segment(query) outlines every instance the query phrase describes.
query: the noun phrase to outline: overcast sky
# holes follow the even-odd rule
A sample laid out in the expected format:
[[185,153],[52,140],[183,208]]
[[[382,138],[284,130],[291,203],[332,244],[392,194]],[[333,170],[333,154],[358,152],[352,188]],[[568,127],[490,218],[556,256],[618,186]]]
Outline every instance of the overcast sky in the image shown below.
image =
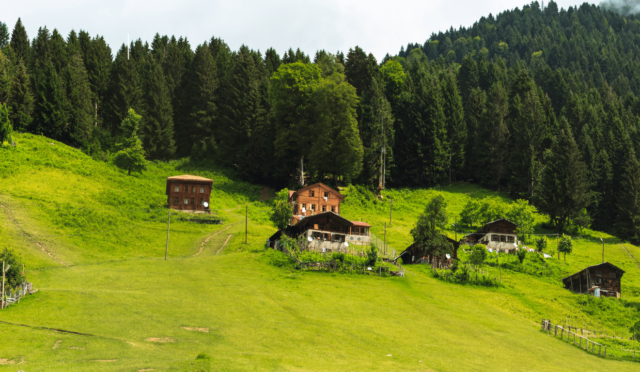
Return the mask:
[[[413,0],[306,0],[234,0],[207,0],[159,0],[151,1],[129,0],[22,0],[18,1],[5,1],[1,7],[0,18],[11,30],[20,16],[31,40],[36,35],[38,28],[46,25],[51,31],[55,28],[65,36],[72,30],[87,30],[93,37],[97,34],[104,36],[114,53],[127,38],[151,41],[156,32],[165,35],[187,36],[193,47],[214,36],[223,38],[234,51],[242,44],[263,51],[272,46],[280,55],[290,47],[298,48],[311,55],[321,48],[333,53],[339,50],[344,52],[357,45],[381,59],[386,53],[395,54],[409,42],[424,42],[432,32],[444,31],[450,27],[469,26],[482,17],[531,3],[523,0]],[[557,0],[558,6],[566,8],[584,2],[577,0]]]

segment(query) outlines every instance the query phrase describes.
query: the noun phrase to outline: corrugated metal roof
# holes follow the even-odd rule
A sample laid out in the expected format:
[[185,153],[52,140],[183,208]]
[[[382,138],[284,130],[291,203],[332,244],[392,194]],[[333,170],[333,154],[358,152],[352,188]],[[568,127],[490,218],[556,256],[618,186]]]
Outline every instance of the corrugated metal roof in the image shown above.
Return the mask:
[[167,180],[192,181],[200,181],[213,182],[213,180],[198,176],[188,175],[181,175],[179,176],[175,176],[167,177]]

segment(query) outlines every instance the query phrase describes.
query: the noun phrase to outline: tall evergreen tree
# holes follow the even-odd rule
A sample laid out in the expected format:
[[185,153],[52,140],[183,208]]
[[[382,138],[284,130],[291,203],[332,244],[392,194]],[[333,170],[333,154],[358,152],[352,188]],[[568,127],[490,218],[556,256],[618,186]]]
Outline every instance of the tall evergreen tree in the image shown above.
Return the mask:
[[467,129],[464,117],[464,112],[462,100],[459,93],[455,76],[452,71],[447,71],[442,74],[441,81],[441,87],[443,94],[443,107],[446,123],[446,127],[448,147],[448,174],[449,184],[454,179],[462,176],[465,164],[465,153],[467,142]]
[[171,98],[169,92],[160,63],[154,58],[147,59],[147,67],[144,78],[144,95],[145,109],[147,115],[140,130],[141,134],[141,139],[146,152],[151,159],[160,159],[167,160],[172,156],[175,150],[173,126],[173,109],[171,103]]
[[0,22],[0,49],[1,49],[8,45],[10,41],[10,37],[9,30],[7,26],[4,22]]
[[94,127],[103,128],[104,121],[107,116],[105,111],[108,104],[107,99],[111,75],[110,71],[112,63],[112,55],[111,50],[105,41],[103,37],[99,36],[93,39],[85,40],[81,31],[79,43],[84,54],[84,60],[89,80],[91,91],[91,98],[93,109],[93,123]]
[[136,64],[133,58],[128,58],[128,47],[123,44],[118,52],[110,70],[109,88],[107,93],[105,115],[105,126],[109,131],[113,137],[118,137],[123,135],[120,126],[128,114],[128,109],[133,109],[138,113],[144,113],[143,106],[141,81]]
[[11,47],[15,53],[17,59],[16,63],[20,60],[24,61],[25,65],[29,63],[30,58],[30,43],[25,29],[20,18],[18,18],[13,30],[10,43]]
[[547,213],[557,232],[564,232],[568,224],[578,219],[590,203],[592,198],[587,170],[568,123],[565,118],[561,118],[561,131],[556,136],[550,149],[546,150],[540,183],[535,196],[536,204],[541,212]]
[[215,151],[216,145],[214,124],[218,113],[218,90],[219,82],[215,62],[206,42],[196,48],[190,75],[189,86],[189,101],[191,106],[189,118],[179,126],[175,128],[176,136],[177,153],[184,156],[190,154],[195,157],[200,157]]
[[39,66],[35,80],[35,84],[36,90],[34,116],[29,131],[36,134],[41,134],[57,140],[63,140],[63,133],[66,129],[65,104],[65,99],[64,88],[60,76],[56,73],[55,68],[51,60],[47,59]]
[[634,154],[627,159],[626,168],[623,180],[623,189],[617,199],[618,215],[616,222],[617,234],[620,238],[631,241],[633,245],[640,243],[640,166]]
[[13,77],[9,94],[8,102],[9,102],[10,117],[14,131],[26,132],[31,125],[33,117],[34,99],[31,87],[31,80],[27,73],[27,69],[22,61],[16,66],[16,71]]
[[481,125],[478,131],[478,144],[475,148],[475,152],[479,167],[479,176],[482,183],[488,186],[500,188],[503,184],[508,172],[508,164],[510,151],[510,133],[507,125],[508,105],[508,100],[504,89],[501,84],[495,83],[488,92],[485,111],[481,121]]
[[93,125],[93,109],[91,99],[91,92],[87,72],[84,66],[85,65],[79,52],[70,57],[68,64],[63,71],[64,86],[66,90],[66,100],[65,115],[67,122],[63,139],[66,143],[89,150]]

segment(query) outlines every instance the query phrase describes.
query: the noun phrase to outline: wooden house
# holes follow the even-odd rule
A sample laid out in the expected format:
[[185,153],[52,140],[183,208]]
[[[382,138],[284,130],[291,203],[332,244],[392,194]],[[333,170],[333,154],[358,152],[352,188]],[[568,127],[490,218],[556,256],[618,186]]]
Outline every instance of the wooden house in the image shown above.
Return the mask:
[[340,215],[340,203],[344,200],[344,196],[335,190],[322,183],[317,183],[295,191],[289,191],[289,201],[293,209],[293,216],[292,225],[301,220],[302,218],[325,212],[331,212]]
[[565,288],[577,293],[591,293],[598,287],[601,296],[613,297],[620,298],[621,294],[621,278],[625,271],[610,263],[606,262],[600,264],[588,267],[579,272],[562,279]]
[[213,180],[202,177],[190,175],[183,175],[179,176],[167,177],[166,190],[167,200],[168,206],[172,209],[195,213],[209,213],[210,194],[212,190]]
[[283,234],[298,240],[301,236],[306,249],[324,252],[351,252],[350,247],[366,245],[370,244],[370,225],[364,222],[356,221],[350,221],[331,211],[318,213],[307,217],[302,217],[297,223],[275,233],[267,242],[270,247],[277,248],[278,242]]
[[415,242],[398,255],[397,259],[401,257],[403,264],[417,264],[426,263],[430,264],[434,267],[447,267],[453,263],[453,260],[458,260],[457,253],[460,243],[450,238],[443,234],[444,238],[453,246],[453,253],[442,256],[433,256],[428,254],[420,245],[415,243]]
[[488,223],[483,226],[474,233],[468,234],[462,239],[461,243],[472,246],[476,244],[484,244],[489,248],[499,252],[510,253],[514,253],[517,248],[517,238],[516,229],[520,226],[506,219],[502,218]]

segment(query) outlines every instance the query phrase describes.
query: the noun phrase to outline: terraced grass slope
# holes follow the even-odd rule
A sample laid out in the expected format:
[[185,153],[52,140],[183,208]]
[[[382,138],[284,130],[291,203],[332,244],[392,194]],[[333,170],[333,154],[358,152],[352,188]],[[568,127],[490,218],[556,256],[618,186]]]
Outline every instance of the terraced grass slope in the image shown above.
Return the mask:
[[[358,275],[305,272],[273,265],[279,253],[264,249],[264,241],[275,229],[268,220],[269,201],[259,202],[262,187],[234,181],[214,166],[195,166],[187,162],[153,163],[144,174],[129,177],[115,168],[51,140],[38,136],[18,135],[18,148],[0,148],[0,247],[7,246],[20,252],[27,267],[27,276],[41,292],[0,313],[0,371],[102,370],[127,371],[152,370],[160,371],[333,370],[437,371],[458,370],[637,370],[638,364],[600,359],[537,331],[541,317],[559,320],[572,314],[575,323],[581,322],[621,331],[638,319],[639,249],[601,233],[587,231],[566,263],[549,260],[550,274],[532,275],[512,263],[503,263],[502,276],[504,288],[493,289],[444,283],[436,279],[423,267],[407,267],[406,278],[382,278]],[[188,173],[215,178],[212,206],[224,220],[223,225],[201,225],[172,218],[169,260],[163,260],[166,239],[165,176]],[[599,236],[607,238],[607,259],[627,270],[623,287],[625,301],[609,300],[591,301],[560,288],[557,277],[600,259]],[[387,196],[394,195],[394,222],[387,232],[387,241],[399,251],[411,242],[408,232],[429,196],[436,191],[445,194],[453,214],[460,210],[467,198],[493,193],[467,184],[439,190],[389,190]],[[375,201],[368,195],[354,188],[346,190],[347,200],[342,210],[346,218],[368,220],[379,237],[383,235],[383,222],[388,221],[388,201]],[[244,244],[244,211],[249,204],[249,244]]]

